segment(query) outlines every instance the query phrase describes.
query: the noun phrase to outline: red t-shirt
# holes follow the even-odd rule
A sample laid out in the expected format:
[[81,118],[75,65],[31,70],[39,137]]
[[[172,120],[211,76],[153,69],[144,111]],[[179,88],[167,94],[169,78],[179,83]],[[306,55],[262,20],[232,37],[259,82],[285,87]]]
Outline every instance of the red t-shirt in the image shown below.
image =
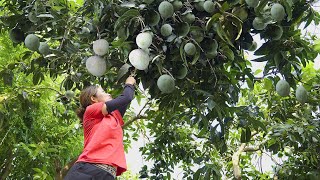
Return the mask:
[[84,141],[84,149],[82,153],[78,158],[77,162],[83,162],[96,163],[107,164],[112,165],[117,167],[117,176],[121,175],[127,169],[125,156],[123,142],[123,133],[122,126],[124,123],[120,111],[116,110],[105,116],[103,115],[101,110],[105,102],[98,102],[100,103],[95,103],[87,107],[83,117]]

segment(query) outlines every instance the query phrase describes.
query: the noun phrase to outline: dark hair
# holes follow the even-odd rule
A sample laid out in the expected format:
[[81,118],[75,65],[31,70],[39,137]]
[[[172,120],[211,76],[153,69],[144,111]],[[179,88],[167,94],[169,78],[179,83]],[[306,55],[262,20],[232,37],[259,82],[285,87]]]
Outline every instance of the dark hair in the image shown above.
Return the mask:
[[78,117],[80,119],[81,125],[83,122],[83,116],[87,107],[90,105],[91,105],[91,97],[96,95],[97,91],[97,90],[99,86],[95,85],[90,85],[81,91],[80,97],[79,99],[80,103],[80,107],[76,110],[76,113]]

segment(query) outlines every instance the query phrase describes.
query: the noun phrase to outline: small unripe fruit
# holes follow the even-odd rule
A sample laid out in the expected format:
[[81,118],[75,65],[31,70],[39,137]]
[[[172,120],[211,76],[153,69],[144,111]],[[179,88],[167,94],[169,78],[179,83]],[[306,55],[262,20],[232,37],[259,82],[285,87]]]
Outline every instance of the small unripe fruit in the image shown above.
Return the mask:
[[39,19],[36,14],[35,12],[29,12],[28,17],[29,20],[33,23],[35,23],[39,21]]
[[40,42],[39,48],[38,49],[41,54],[46,55],[50,53],[50,49],[47,43],[45,42]]
[[266,25],[267,26],[264,21],[265,20],[260,17],[255,17],[252,24],[254,29],[258,30],[262,30],[265,29]]
[[189,13],[185,14],[183,17],[182,15],[182,20],[190,24],[194,22],[195,20],[195,15],[191,13]]
[[141,49],[134,49],[136,50],[132,50],[129,54],[129,59],[130,63],[137,69],[140,70],[146,70],[148,67],[150,59],[149,55],[143,50]]
[[170,36],[172,33],[172,28],[170,24],[164,24],[163,26],[162,24],[161,31],[161,35],[167,37],[165,36]]
[[209,13],[213,13],[215,11],[215,7],[213,2],[209,0],[208,0],[204,2],[203,7],[205,11]]
[[254,8],[258,6],[259,2],[259,0],[245,0],[245,1],[249,7],[250,7]]
[[70,90],[66,91],[65,96],[68,97],[66,98],[70,100],[71,99],[74,97],[74,92]]
[[195,3],[195,5],[194,5],[196,10],[202,12],[200,11],[204,11],[204,2],[202,1]]
[[106,70],[106,61],[99,56],[93,56],[89,57],[86,61],[86,67],[89,72],[90,73],[95,76],[99,77],[105,74]]
[[290,93],[290,86],[288,82],[284,80],[281,80],[277,82],[276,87],[276,91],[280,96],[284,97],[289,95]]
[[187,43],[186,45],[185,43],[184,50],[185,51],[187,55],[193,56],[196,52],[196,48],[194,44],[192,43]]
[[147,32],[143,32],[143,33],[138,34],[136,38],[136,42],[137,46],[141,48],[142,49],[147,49],[152,43],[152,36],[151,34]]
[[109,43],[104,39],[100,39],[95,41],[94,41],[93,45],[93,49],[95,53],[96,54],[100,56],[101,56],[105,55],[108,51],[109,47]]
[[161,92],[162,91],[164,93],[169,93],[173,92],[175,88],[175,84],[174,80],[170,75],[164,74],[159,77],[157,81],[157,85]]
[[306,90],[301,84],[296,90],[295,96],[296,94],[296,98],[300,103],[304,104],[307,100],[307,97],[308,95]]
[[158,10],[160,14],[163,19],[168,19],[166,18],[172,17],[173,13],[174,13],[174,9],[173,5],[169,2],[168,1],[164,1],[162,2],[161,2],[158,8]]
[[279,3],[275,3],[271,8],[271,16],[274,20],[278,21],[282,21],[284,18],[286,14],[285,11],[284,7],[280,4]]
[[29,49],[33,51],[37,51],[40,45],[40,43],[39,39],[36,35],[32,34],[29,34],[25,39],[25,46]]
[[176,11],[180,10],[183,6],[183,3],[181,1],[175,0],[172,4],[174,8],[175,12]]

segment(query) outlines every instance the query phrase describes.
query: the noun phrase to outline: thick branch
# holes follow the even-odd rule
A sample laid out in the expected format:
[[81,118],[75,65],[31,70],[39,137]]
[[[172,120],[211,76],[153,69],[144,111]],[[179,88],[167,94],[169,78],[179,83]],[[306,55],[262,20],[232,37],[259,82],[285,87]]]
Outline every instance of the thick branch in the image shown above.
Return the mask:
[[0,171],[1,172],[0,176],[0,180],[5,180],[7,178],[11,171],[12,167],[12,163],[14,156],[13,151],[12,153],[12,148],[9,153],[9,154],[8,158],[7,158],[5,163],[3,167],[1,167],[2,171]]
[[67,175],[67,173],[69,170],[77,160],[79,158],[78,157],[74,158],[74,159],[64,166],[65,167],[61,169],[59,173],[56,177],[56,179],[61,180]]
[[243,152],[254,152],[260,150],[260,147],[258,146],[256,147],[245,147],[243,150]]
[[269,139],[265,137],[263,141],[256,146],[254,147],[245,147],[243,151],[244,152],[252,152],[256,151],[261,150],[261,146],[269,140]]
[[233,173],[236,180],[240,180],[241,178],[241,169],[239,164],[240,156],[244,149],[246,145],[246,143],[242,143],[239,148],[237,152],[234,153],[232,157],[233,169]]
[[125,123],[122,127],[124,130],[126,128],[135,121],[139,120],[140,119],[147,119],[147,117],[145,116],[138,115],[136,116],[130,120]]
[[150,98],[146,103],[141,109],[135,117],[125,123],[122,127],[124,129],[132,123],[137,120],[142,119],[147,119],[147,118],[146,116],[142,116],[141,114],[143,110],[147,107],[148,103],[149,105],[151,101]]

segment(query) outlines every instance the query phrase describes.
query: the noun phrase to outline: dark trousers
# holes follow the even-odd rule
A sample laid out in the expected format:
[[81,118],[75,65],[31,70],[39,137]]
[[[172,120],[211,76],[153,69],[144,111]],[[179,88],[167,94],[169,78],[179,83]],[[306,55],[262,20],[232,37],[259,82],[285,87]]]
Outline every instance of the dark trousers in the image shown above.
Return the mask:
[[64,179],[65,180],[114,180],[115,178],[109,173],[89,163],[81,162],[77,162],[79,163],[75,163],[68,172]]

